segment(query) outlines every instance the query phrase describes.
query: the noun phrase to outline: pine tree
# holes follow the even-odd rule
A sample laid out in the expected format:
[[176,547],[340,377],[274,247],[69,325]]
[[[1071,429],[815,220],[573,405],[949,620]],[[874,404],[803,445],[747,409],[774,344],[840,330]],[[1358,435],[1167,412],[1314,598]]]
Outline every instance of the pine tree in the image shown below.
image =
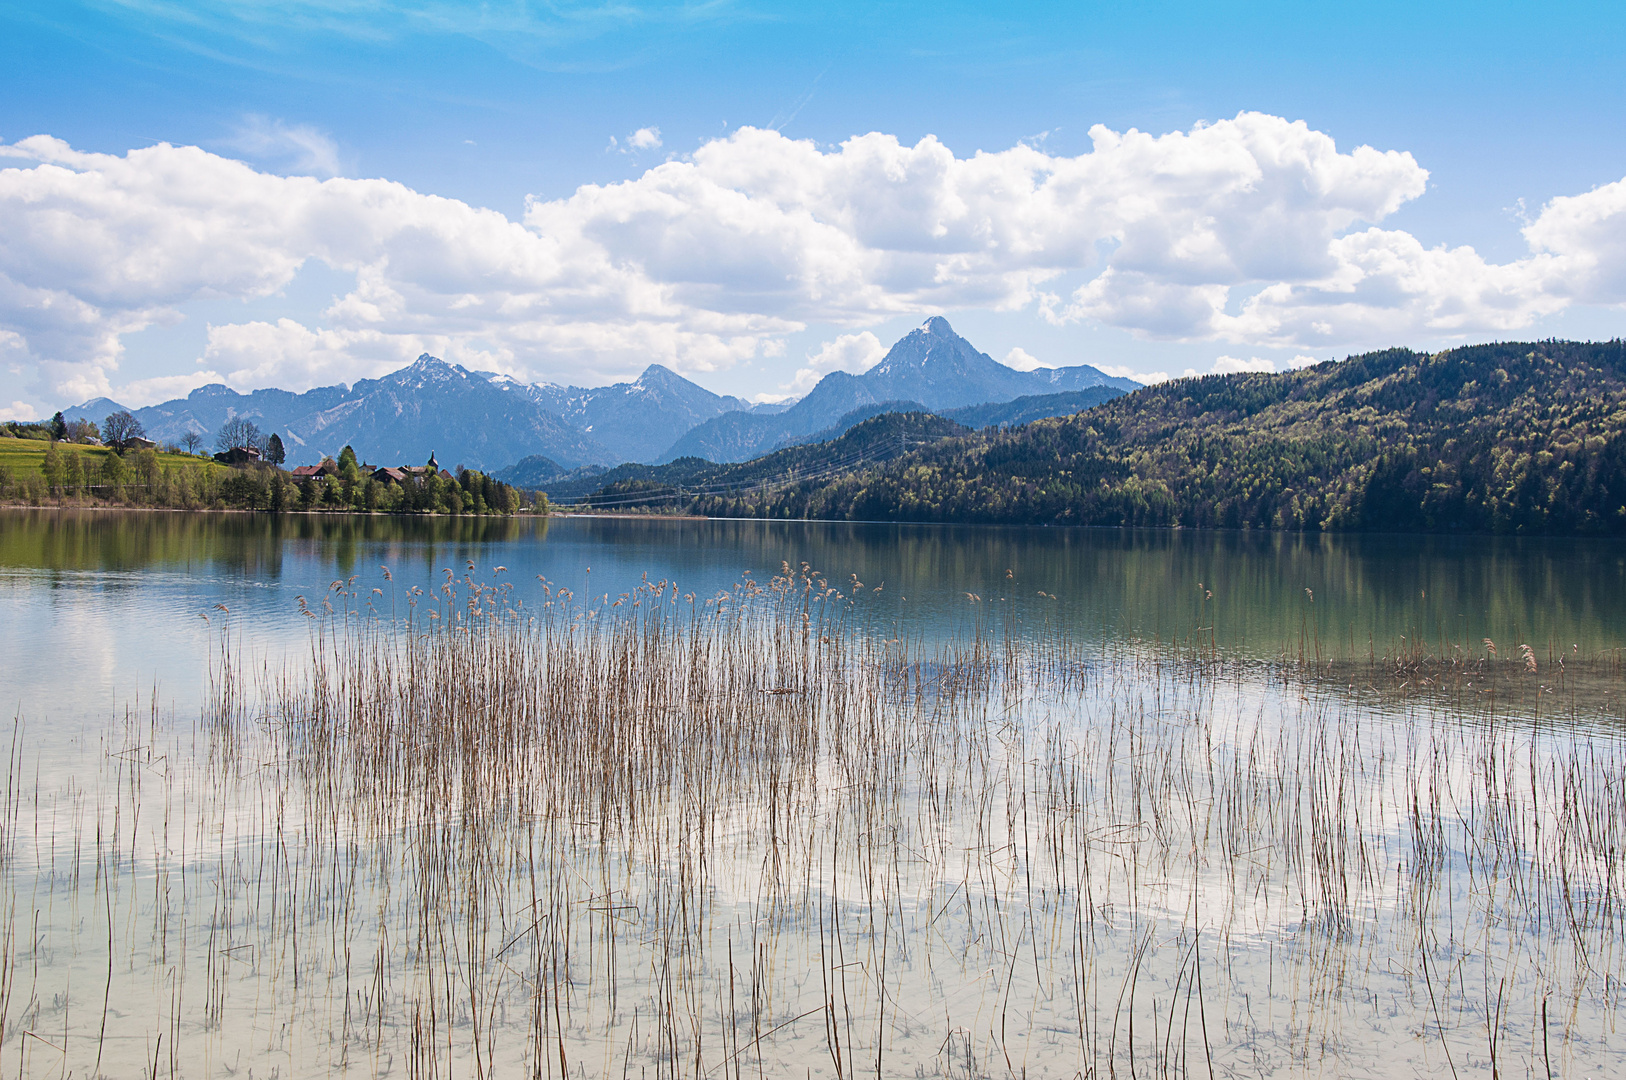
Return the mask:
[[265,460],[274,465],[282,465],[286,459],[284,444],[277,433],[272,433],[267,440]]

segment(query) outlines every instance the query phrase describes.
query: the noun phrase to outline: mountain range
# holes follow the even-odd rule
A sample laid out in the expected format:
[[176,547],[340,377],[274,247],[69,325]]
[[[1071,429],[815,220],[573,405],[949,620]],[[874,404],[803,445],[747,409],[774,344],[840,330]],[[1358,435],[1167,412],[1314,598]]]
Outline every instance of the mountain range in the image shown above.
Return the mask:
[[[636,381],[589,389],[523,383],[496,373],[473,371],[425,354],[411,365],[377,379],[295,393],[273,388],[242,394],[218,383],[202,387],[183,398],[131,411],[155,441],[176,442],[194,431],[212,448],[214,433],[229,419],[240,416],[282,436],[290,464],[316,462],[349,444],[363,460],[378,463],[417,462],[434,452],[440,461],[490,472],[539,451],[564,466],[607,465],[642,456],[651,458],[696,424],[726,410],[751,408],[741,399],[716,395],[659,365],[650,365]],[[100,421],[123,406],[105,397],[63,411],[65,419]]]
[[520,395],[601,444],[608,452],[593,462],[607,464],[653,460],[695,426],[727,412],[752,410],[752,404],[739,398],[714,394],[659,364],[649,366],[635,382],[588,389],[547,384],[525,384],[504,375],[487,375],[492,384]]
[[579,507],[664,509],[694,498],[724,496],[749,498],[796,483],[849,474],[896,460],[910,451],[970,432],[968,428],[941,415],[918,411],[889,411],[855,422],[838,436],[815,443],[786,447],[743,463],[714,463],[690,456],[659,465],[627,464],[589,476],[585,470],[556,478],[546,487],[550,501]]
[[1165,382],[1070,415],[934,440],[891,460],[864,461],[849,470],[799,477],[753,489],[707,491],[690,482],[661,508],[711,516],[972,523],[1490,534],[1626,536],[1626,342],[1548,341],[1465,346],[1433,354],[1395,348],[1288,372],[1201,376]]
[[1124,393],[1141,385],[1085,365],[1022,372],[994,360],[953,331],[947,320],[937,315],[898,341],[878,364],[859,375],[832,371],[803,398],[777,415],[758,411],[722,413],[696,426],[664,451],[661,462],[691,455],[715,462],[743,462],[781,446],[795,444],[838,423],[841,417],[867,405],[893,402],[934,412],[987,403],[1004,403],[1020,397],[1045,396],[1105,386]]
[[[212,447],[215,432],[229,419],[245,416],[264,431],[280,433],[291,463],[313,463],[349,444],[363,460],[378,463],[417,462],[433,452],[441,462],[493,472],[531,458],[546,464],[525,471],[557,473],[630,462],[664,462],[691,455],[722,463],[744,461],[781,447],[835,438],[875,411],[944,411],[1025,401],[1023,418],[1068,412],[1090,405],[1138,386],[1085,365],[1023,372],[999,363],[953,332],[947,320],[935,316],[897,342],[880,362],[861,374],[831,372],[798,402],[754,406],[739,398],[714,393],[655,363],[632,382],[592,388],[525,383],[494,372],[474,371],[425,354],[412,364],[380,378],[304,391],[261,389],[244,395],[222,384],[206,385],[179,399],[131,411],[155,441],[176,442],[194,432]],[[105,397],[63,411],[65,419],[100,421],[123,406]]]

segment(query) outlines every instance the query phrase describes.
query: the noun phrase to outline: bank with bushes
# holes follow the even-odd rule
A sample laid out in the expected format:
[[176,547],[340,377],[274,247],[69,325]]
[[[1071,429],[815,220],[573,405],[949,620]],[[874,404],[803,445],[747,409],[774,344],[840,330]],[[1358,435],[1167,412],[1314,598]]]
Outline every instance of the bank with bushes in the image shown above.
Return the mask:
[[439,514],[488,514],[547,513],[546,495],[531,496],[475,470],[460,470],[456,476],[437,475],[386,484],[352,466],[332,475],[295,480],[285,469],[263,463],[229,467],[202,456],[160,449],[116,451],[107,447],[44,439],[0,436],[0,503],[15,505],[132,507],[189,510],[234,509],[270,512],[309,511]]

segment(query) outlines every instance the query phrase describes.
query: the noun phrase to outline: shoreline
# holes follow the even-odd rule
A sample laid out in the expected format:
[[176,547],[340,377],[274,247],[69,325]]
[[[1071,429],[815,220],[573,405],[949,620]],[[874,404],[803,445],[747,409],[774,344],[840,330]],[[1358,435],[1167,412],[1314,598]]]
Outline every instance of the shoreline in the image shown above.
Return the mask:
[[547,514],[431,514],[389,511],[341,510],[326,511],[295,509],[276,511],[226,507],[202,508],[93,505],[74,506],[0,503],[0,510],[64,511],[87,510],[124,513],[227,514],[315,518],[353,517],[424,520],[545,520],[582,519],[628,521],[714,522],[750,522],[766,524],[877,525],[914,528],[1071,531],[1130,533],[1225,535],[1263,539],[1276,537],[1306,539],[1321,537],[1340,539],[1396,537],[1420,537],[1435,541],[1504,541],[1624,543],[1626,538],[1607,534],[1551,533],[1413,532],[1399,531],[1208,528],[1179,525],[1094,525],[1000,522],[955,522],[889,519],[778,518],[639,513],[618,513],[611,511],[577,513],[555,507]]
[[433,514],[391,511],[371,511],[350,509],[329,511],[298,509],[287,509],[279,511],[233,507],[201,507],[123,506],[100,504],[80,505],[9,503],[0,503],[0,510],[82,510],[187,514],[255,514],[271,516],[296,516],[327,517],[350,516],[431,519],[435,518],[518,519],[546,520],[551,517],[565,515],[524,513],[500,514],[437,513]]
[[[648,514],[603,512],[579,513],[556,509],[544,514],[523,512],[511,514],[432,514],[391,511],[286,509],[278,511],[232,507],[201,507],[197,508],[98,504],[77,505],[0,502],[0,510],[90,510],[114,512],[141,512],[187,514],[258,514],[272,516],[290,516],[327,517],[352,516],[425,519],[444,518],[512,519],[591,518],[627,520],[721,521],[766,519],[722,517],[686,514]],[[811,522],[824,519],[792,519]]]

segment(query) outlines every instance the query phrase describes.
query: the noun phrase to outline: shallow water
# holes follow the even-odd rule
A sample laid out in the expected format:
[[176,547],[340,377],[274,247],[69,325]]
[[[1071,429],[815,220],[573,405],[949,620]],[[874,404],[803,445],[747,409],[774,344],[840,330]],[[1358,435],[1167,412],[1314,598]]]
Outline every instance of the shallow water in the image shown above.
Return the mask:
[[[1278,538],[943,530],[668,522],[441,523],[305,522],[175,518],[135,537],[116,535],[129,514],[48,521],[34,515],[4,537],[14,647],[54,676],[14,691],[28,705],[7,776],[2,1060],[7,1075],[326,1075],[339,1069],[373,1075],[1489,1075],[1608,1075],[1617,1068],[1626,800],[1613,664],[1587,660],[1612,648],[1609,547],[1295,543]],[[1362,637],[1397,639],[1442,604],[1477,614],[1448,644],[1575,638],[1569,670],[1508,660],[1423,676],[1365,662]],[[805,561],[827,573],[806,634],[779,592],[706,604],[741,578]],[[1355,660],[1317,667],[1269,662],[1333,643]],[[82,635],[103,636],[96,670],[69,676]],[[629,595],[644,575],[680,586]]]
[[865,618],[917,635],[961,630],[976,617],[975,601],[1017,600],[1017,618],[1033,626],[1061,626],[1083,641],[1208,639],[1228,655],[1368,656],[1421,640],[1437,651],[1477,647],[1487,637],[1507,647],[1528,642],[1545,658],[1563,651],[1589,655],[1626,645],[1626,544],[1615,541],[1380,536],[1338,537],[1143,530],[1057,529],[602,518],[544,520],[0,510],[0,640],[10,661],[0,694],[7,707],[50,727],[113,716],[133,694],[153,689],[183,712],[194,711],[215,605],[228,606],[242,632],[257,643],[297,645],[303,638],[295,597],[320,595],[336,578],[375,580],[386,565],[399,585],[439,586],[448,567],[461,574],[471,559],[483,575],[503,565],[521,600],[540,598],[537,574],[586,596],[620,594],[649,574],[708,597],[750,573],[759,580],[805,562],[848,592],[853,574],[865,585]]

